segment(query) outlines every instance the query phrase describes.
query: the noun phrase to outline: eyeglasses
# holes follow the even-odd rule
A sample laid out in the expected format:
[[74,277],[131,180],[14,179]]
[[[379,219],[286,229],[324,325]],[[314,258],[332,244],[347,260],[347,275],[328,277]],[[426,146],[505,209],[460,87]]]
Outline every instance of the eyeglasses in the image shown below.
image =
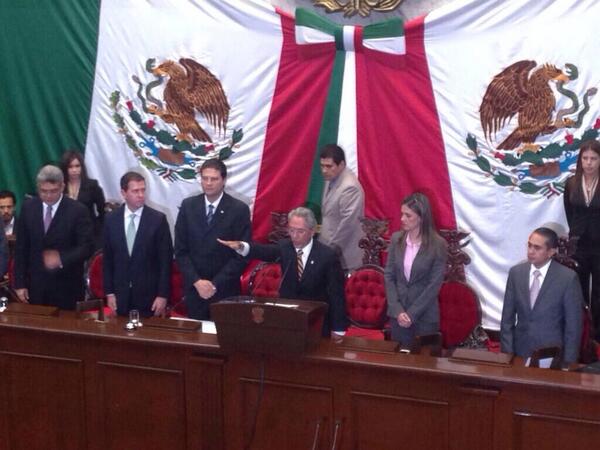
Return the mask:
[[291,235],[303,235],[309,232],[310,232],[310,230],[305,228],[288,228],[288,233]]

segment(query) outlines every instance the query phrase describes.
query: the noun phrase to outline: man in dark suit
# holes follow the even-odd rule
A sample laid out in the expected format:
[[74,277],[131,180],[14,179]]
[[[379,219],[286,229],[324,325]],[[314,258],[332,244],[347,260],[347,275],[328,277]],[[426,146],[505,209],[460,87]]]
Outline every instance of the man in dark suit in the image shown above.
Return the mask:
[[188,198],[183,201],[176,221],[175,232],[175,255],[185,281],[185,299],[189,317],[196,319],[210,319],[209,303],[240,294],[240,276],[247,263],[233,251],[218,244],[217,238],[228,240],[249,240],[251,232],[250,213],[247,205],[224,192],[227,173],[226,165],[217,158],[205,161],[199,171],[203,194]]
[[516,265],[510,270],[507,283],[501,321],[501,348],[503,352],[512,353],[525,358],[530,356],[534,350],[542,347],[557,346],[563,348],[563,359],[565,363],[577,362],[582,333],[582,316],[583,298],[579,281],[575,272],[552,259],[558,246],[558,238],[555,232],[548,228],[538,228],[529,237],[527,254],[528,262]]
[[127,172],[120,180],[121,191],[125,204],[112,212],[106,217],[104,226],[103,267],[103,285],[109,307],[120,315],[127,315],[131,309],[137,309],[142,317],[164,316],[170,291],[170,280],[173,251],[170,231],[165,215],[145,205],[145,178],[136,172]]
[[233,241],[218,241],[234,250],[243,256],[272,262],[279,261],[282,271],[282,280],[279,292],[282,298],[322,301],[328,303],[329,307],[323,326],[323,336],[328,336],[332,333],[343,334],[347,327],[347,319],[345,311],[344,277],[339,258],[335,251],[317,240],[313,239],[317,225],[313,212],[307,208],[300,207],[291,211],[288,215],[288,232],[291,239],[284,239],[275,244],[261,244]]
[[16,217],[15,215],[16,199],[15,195],[12,191],[4,190],[0,192],[0,217],[2,220],[1,224],[3,225],[4,233],[8,236],[14,235],[16,232]]
[[84,299],[84,287],[83,268],[85,260],[92,254],[92,223],[88,211],[82,204],[63,195],[64,181],[62,171],[57,166],[47,165],[42,168],[37,176],[37,188],[39,196],[26,201],[23,205],[18,223],[15,257],[15,289],[20,302],[57,306],[63,309],[74,309],[77,301]]

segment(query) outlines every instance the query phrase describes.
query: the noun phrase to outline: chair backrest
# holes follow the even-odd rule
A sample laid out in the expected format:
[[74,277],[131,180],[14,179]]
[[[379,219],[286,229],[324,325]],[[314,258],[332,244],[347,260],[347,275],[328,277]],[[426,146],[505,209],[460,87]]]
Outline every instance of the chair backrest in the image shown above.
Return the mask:
[[385,292],[385,282],[382,268],[375,265],[366,265],[357,269],[349,274],[345,282],[346,313],[351,323],[356,326],[363,328],[379,329],[383,328],[387,319],[387,306]]
[[105,296],[103,285],[103,276],[102,265],[103,255],[102,250],[98,250],[87,260],[85,268],[85,274],[88,298],[93,299],[104,298]]
[[280,264],[274,263],[260,262],[255,268],[250,276],[249,287],[249,294],[256,297],[277,298],[279,295],[279,289],[281,282],[281,276],[282,276]]
[[545,347],[534,350],[532,354],[530,360],[529,367],[534,367],[539,368],[540,360],[545,359],[552,358],[552,361],[550,365],[550,369],[560,370],[562,367],[562,349],[559,347]]
[[445,281],[442,286],[438,295],[440,315],[440,328],[444,348],[451,348],[461,344],[481,321],[481,309],[478,297],[472,288],[465,283],[458,281]]

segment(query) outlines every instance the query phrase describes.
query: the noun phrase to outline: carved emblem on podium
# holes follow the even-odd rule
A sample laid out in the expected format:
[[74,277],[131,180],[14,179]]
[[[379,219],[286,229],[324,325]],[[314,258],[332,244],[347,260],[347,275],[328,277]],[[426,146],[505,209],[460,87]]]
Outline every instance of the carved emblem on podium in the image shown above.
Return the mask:
[[264,322],[264,309],[261,307],[255,307],[251,309],[252,317],[252,321],[257,324],[260,324]]

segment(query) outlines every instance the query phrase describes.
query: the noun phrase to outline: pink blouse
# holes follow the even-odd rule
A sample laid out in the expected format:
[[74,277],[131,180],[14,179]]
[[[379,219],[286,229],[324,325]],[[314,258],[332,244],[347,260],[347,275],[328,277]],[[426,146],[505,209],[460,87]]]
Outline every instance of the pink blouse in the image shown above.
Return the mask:
[[420,242],[416,244],[412,243],[408,234],[407,233],[406,240],[406,244],[404,258],[404,272],[406,280],[409,281],[412,267],[415,258],[418,252],[421,245]]

